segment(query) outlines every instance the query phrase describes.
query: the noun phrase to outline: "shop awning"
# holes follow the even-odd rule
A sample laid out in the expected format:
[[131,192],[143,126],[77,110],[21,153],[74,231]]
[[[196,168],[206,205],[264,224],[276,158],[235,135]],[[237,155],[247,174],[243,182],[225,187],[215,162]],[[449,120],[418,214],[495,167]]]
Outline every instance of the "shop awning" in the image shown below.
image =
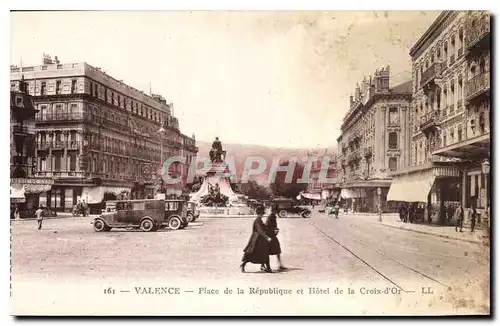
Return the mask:
[[391,184],[387,197],[387,201],[417,202],[421,202],[426,203],[428,198],[429,193],[435,181],[435,175],[429,175],[425,176],[421,175],[416,176],[404,176],[394,179]]
[[308,199],[317,200],[321,200],[321,194],[315,193],[301,193],[300,195],[304,198]]
[[25,193],[25,189],[24,185],[18,184],[13,184],[15,185],[11,185],[10,192],[10,198],[12,202],[25,202],[26,200]]
[[103,188],[104,193],[111,193],[115,195],[119,195],[125,192],[130,192],[130,188],[124,187],[103,187]]
[[41,184],[28,184],[24,186],[26,187],[26,193],[37,193],[46,192],[51,190],[52,185],[48,184],[45,185]]
[[104,187],[83,187],[82,192],[81,199],[86,201],[86,203],[91,204],[101,203],[104,197]]
[[364,189],[356,188],[343,188],[345,189],[341,189],[340,196],[340,197],[345,198],[361,198],[366,197],[366,192]]

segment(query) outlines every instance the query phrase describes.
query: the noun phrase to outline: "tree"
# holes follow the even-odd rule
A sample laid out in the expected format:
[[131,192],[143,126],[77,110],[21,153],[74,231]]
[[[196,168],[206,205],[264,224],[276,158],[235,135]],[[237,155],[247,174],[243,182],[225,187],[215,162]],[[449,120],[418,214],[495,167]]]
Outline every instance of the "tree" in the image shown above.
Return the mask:
[[247,196],[252,199],[263,200],[269,199],[271,197],[272,193],[270,189],[269,188],[259,184],[255,181],[253,180],[249,180],[249,181],[245,183],[241,183],[241,182],[236,185],[236,192],[238,192]]
[[[298,183],[297,180],[301,178],[303,174],[304,169],[303,165],[297,163],[295,166],[292,178],[291,183],[286,183],[286,171],[278,171],[275,178],[273,183],[270,184],[270,186],[274,196],[277,197],[295,198],[301,192],[307,189],[307,183]],[[280,166],[285,166],[289,165],[289,161],[285,161],[280,164]]]

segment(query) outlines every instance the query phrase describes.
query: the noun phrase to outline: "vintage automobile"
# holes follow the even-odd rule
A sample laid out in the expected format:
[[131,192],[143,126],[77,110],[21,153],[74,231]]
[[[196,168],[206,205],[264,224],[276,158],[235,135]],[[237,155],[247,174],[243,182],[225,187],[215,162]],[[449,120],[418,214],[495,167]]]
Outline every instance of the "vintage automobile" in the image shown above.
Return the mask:
[[296,205],[292,199],[284,198],[280,198],[278,199],[274,199],[272,202],[273,205],[277,205],[278,211],[278,215],[280,218],[284,218],[291,214],[297,214],[304,218],[311,218],[311,210],[307,207]]
[[147,232],[159,230],[165,217],[165,200],[160,200],[148,199],[146,200],[142,199],[140,200],[128,200],[106,201],[106,207],[108,208],[115,207],[112,209],[107,210],[93,220],[93,227],[96,232],[104,232],[109,231],[113,228],[123,228],[140,229]]
[[187,217],[188,223],[193,222],[199,217],[200,213],[195,202],[188,202]]
[[167,199],[163,201],[165,202],[165,207],[163,225],[175,230],[184,228],[188,225],[187,212],[187,203],[185,200],[175,199]]

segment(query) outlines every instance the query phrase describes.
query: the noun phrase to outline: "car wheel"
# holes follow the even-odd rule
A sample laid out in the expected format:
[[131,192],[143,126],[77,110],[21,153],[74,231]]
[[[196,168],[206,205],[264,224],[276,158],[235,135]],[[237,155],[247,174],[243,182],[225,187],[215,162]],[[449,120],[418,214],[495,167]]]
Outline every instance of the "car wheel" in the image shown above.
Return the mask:
[[311,214],[311,212],[309,211],[306,211],[302,212],[301,216],[304,218],[310,218]]
[[194,217],[192,213],[188,213],[186,217],[188,222],[189,223],[194,221]]
[[106,230],[106,225],[104,221],[100,219],[96,219],[93,224],[94,230],[96,232],[102,232]]
[[108,226],[105,226],[105,227],[104,231],[107,232],[109,232],[112,228]]
[[278,214],[280,218],[285,218],[287,215],[287,211],[285,210],[281,210]]
[[181,221],[179,217],[171,217],[168,224],[171,229],[176,230],[180,228],[181,228]]
[[148,232],[154,231],[155,227],[155,225],[153,221],[149,218],[145,218],[141,221],[140,225],[140,229],[143,231]]

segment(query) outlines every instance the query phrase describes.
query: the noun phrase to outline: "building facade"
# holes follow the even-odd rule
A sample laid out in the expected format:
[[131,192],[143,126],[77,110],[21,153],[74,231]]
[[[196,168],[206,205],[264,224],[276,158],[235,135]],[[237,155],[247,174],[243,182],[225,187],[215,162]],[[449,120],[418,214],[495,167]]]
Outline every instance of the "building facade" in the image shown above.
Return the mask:
[[39,193],[50,190],[54,180],[46,178],[36,178],[36,171],[35,144],[35,118],[36,110],[31,97],[26,91],[27,84],[22,79],[18,82],[17,91],[10,91],[10,170],[11,192],[11,218],[13,218],[14,209],[17,207],[20,212],[20,217],[32,217],[38,205],[37,198]]
[[[302,195],[304,197],[308,196],[314,200],[326,200],[336,196],[337,192],[334,183],[326,183],[324,179],[325,175],[327,179],[337,179],[337,158],[335,153],[329,153],[326,149],[323,154],[319,155],[316,153],[308,154],[316,156],[316,160],[312,162],[309,178],[307,193]],[[327,167],[323,167],[323,159],[328,156],[329,162]],[[325,168],[327,172],[324,172]]]
[[[391,191],[391,199],[425,203],[425,217],[444,223],[444,211],[445,207],[462,203],[467,207],[472,199],[478,205],[485,200],[485,186],[488,180],[480,173],[482,160],[489,158],[490,137],[489,90],[489,16],[476,12],[443,11],[410,51],[413,69],[413,98],[410,117],[412,130],[411,145],[407,148],[411,157],[410,164],[394,174],[395,181]],[[413,184],[416,179],[422,185],[417,189]]]
[[[153,195],[154,181],[160,177],[161,160],[170,156],[187,155],[191,156],[196,155],[197,150],[196,146],[184,147],[186,136],[180,132],[178,119],[172,115],[172,105],[159,95],[148,95],[108,75],[103,71],[86,63],[59,64],[59,60],[44,56],[42,65],[26,67],[11,67],[11,90],[17,90],[17,81],[24,77],[27,83],[27,88],[37,110],[36,117],[36,153],[37,175],[53,178],[55,182],[50,191],[40,194],[39,203],[58,210],[69,210],[81,199],[90,204],[97,204],[108,198],[113,198],[121,194],[127,194],[133,198],[143,198],[149,195]],[[174,167],[174,172],[182,173],[183,167]]]
[[[354,95],[350,97],[350,108],[341,125],[341,134],[337,140],[340,182],[337,186],[341,191],[342,204],[347,206],[354,211],[378,211],[379,199],[383,210],[392,209],[387,205],[386,198],[391,182],[390,173],[407,164],[410,159],[409,153],[403,150],[410,141],[408,118],[408,112],[411,102],[411,82],[406,82],[390,88],[390,66],[376,71],[373,77],[365,78],[362,83],[357,85]],[[380,187],[380,195],[377,193]]]

